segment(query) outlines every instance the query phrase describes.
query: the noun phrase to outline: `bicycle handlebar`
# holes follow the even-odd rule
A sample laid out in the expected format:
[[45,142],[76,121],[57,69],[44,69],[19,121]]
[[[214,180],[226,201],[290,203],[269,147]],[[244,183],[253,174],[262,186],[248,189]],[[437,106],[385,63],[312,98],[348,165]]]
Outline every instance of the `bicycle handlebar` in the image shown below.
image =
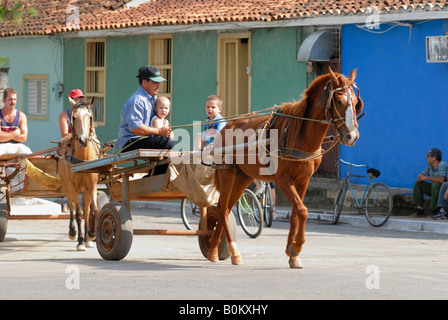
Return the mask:
[[370,167],[364,164],[359,165],[351,163],[348,162],[343,160],[343,159],[339,157],[336,159],[343,163],[347,165],[353,166],[356,167],[364,167],[368,168]]

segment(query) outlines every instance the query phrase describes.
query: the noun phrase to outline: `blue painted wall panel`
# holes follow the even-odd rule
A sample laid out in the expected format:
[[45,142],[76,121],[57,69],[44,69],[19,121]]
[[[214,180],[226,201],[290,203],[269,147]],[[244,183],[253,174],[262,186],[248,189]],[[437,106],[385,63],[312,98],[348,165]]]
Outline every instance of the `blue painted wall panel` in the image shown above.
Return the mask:
[[365,117],[360,120],[359,127],[361,137],[354,147],[341,147],[341,157],[351,162],[368,164],[381,170],[382,174],[379,179],[394,187],[412,187],[418,173],[422,171],[426,163],[425,153],[432,147],[439,147],[444,155],[444,159],[448,161],[448,98],[447,100],[448,63],[427,63],[425,50],[426,36],[443,36],[448,29],[448,20],[433,20],[435,21],[413,22],[414,28],[398,26],[388,30],[393,25],[381,25],[381,29],[369,32],[354,25],[344,26],[342,30],[342,72],[347,76],[352,69],[358,68],[357,82],[364,104]]

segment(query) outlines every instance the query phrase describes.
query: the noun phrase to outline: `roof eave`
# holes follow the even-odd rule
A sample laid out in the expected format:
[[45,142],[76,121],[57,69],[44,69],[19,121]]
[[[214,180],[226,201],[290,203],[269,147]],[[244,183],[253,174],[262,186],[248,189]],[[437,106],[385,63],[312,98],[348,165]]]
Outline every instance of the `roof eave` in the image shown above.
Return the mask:
[[[63,33],[65,38],[76,37],[86,38],[97,37],[138,35],[151,34],[169,33],[219,30],[244,30],[262,28],[291,27],[310,26],[327,26],[338,25],[361,24],[366,24],[368,18],[372,16],[368,14],[349,14],[351,15],[341,14],[342,15],[319,16],[290,19],[267,21],[261,19],[257,21],[226,22],[214,23],[163,25],[154,25],[148,26],[83,31]],[[385,13],[380,13],[378,23],[386,23],[408,21],[436,20],[443,19],[448,19],[448,11],[443,10],[433,11],[425,11]]]

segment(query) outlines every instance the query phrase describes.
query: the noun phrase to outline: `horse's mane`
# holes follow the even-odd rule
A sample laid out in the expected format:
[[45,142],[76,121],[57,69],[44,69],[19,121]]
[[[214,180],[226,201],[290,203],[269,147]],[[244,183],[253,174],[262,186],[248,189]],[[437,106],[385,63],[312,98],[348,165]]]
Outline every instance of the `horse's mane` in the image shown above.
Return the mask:
[[[310,107],[313,105],[320,105],[319,102],[322,96],[325,85],[330,81],[330,74],[325,74],[314,79],[310,86],[305,90],[300,101],[295,101],[291,103],[284,103],[280,105],[279,110],[282,114],[306,118]],[[286,147],[291,147],[300,142],[300,131],[303,124],[303,120],[293,119],[280,115],[275,124],[274,128],[278,130],[279,139],[282,134],[288,125],[288,133],[286,137]],[[339,74],[336,74],[344,87],[346,85],[351,81]]]

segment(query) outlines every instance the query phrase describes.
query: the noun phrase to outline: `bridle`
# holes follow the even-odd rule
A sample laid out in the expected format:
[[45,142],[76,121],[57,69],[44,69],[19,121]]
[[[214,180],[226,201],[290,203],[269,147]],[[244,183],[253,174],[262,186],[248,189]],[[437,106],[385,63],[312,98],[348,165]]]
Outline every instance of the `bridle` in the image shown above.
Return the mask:
[[[350,83],[343,87],[332,89],[332,85],[331,81],[328,81],[324,89],[324,92],[322,96],[320,101],[324,99],[324,111],[326,122],[335,126],[339,132],[341,126],[345,123],[343,120],[347,120],[347,110],[351,111],[353,116],[352,121],[352,125],[358,127],[358,122],[356,116],[356,107],[353,102],[353,97],[359,97],[359,89],[354,83]],[[342,115],[340,114],[338,109],[335,105],[336,103],[334,97],[335,92],[347,90],[346,97],[347,103],[346,114]],[[337,116],[334,118],[332,110],[333,108]],[[353,88],[357,89],[357,95],[353,94],[354,92]],[[338,125],[337,122],[341,122]]]
[[75,132],[74,127],[74,118],[75,110],[79,109],[80,108],[86,108],[90,115],[90,128],[88,137],[87,139],[89,143],[92,140],[94,123],[93,120],[93,113],[90,106],[84,102],[80,100],[73,108],[72,113],[71,111],[70,123],[69,123],[72,134],[72,138],[74,141],[79,139],[79,135]]
[[[330,79],[324,88],[324,91],[318,103],[318,106],[321,102],[324,110],[325,119],[316,119],[290,115],[282,113],[282,111],[279,106],[275,107],[266,121],[260,126],[263,130],[272,129],[275,123],[279,117],[287,117],[289,120],[280,136],[277,157],[282,158],[286,157],[288,160],[299,161],[306,161],[315,160],[331,150],[337,143],[340,137],[343,133],[341,127],[349,120],[354,126],[358,127],[358,121],[364,114],[364,113],[357,117],[356,116],[356,107],[353,102],[354,94],[352,96],[353,88],[355,88],[358,93],[356,97],[359,97],[359,90],[356,85],[352,82],[343,87],[334,89]],[[338,136],[332,140],[332,142],[327,150],[320,149],[313,153],[310,153],[297,149],[286,148],[286,139],[288,128],[292,119],[316,122],[328,125],[333,125],[337,130]],[[345,115],[341,115],[336,105],[337,103],[334,98],[334,93],[347,90],[346,97],[348,106],[347,106]],[[336,117],[333,116],[333,109],[336,114]],[[352,115],[350,120],[348,119],[350,114]],[[347,131],[351,128],[347,127]]]

